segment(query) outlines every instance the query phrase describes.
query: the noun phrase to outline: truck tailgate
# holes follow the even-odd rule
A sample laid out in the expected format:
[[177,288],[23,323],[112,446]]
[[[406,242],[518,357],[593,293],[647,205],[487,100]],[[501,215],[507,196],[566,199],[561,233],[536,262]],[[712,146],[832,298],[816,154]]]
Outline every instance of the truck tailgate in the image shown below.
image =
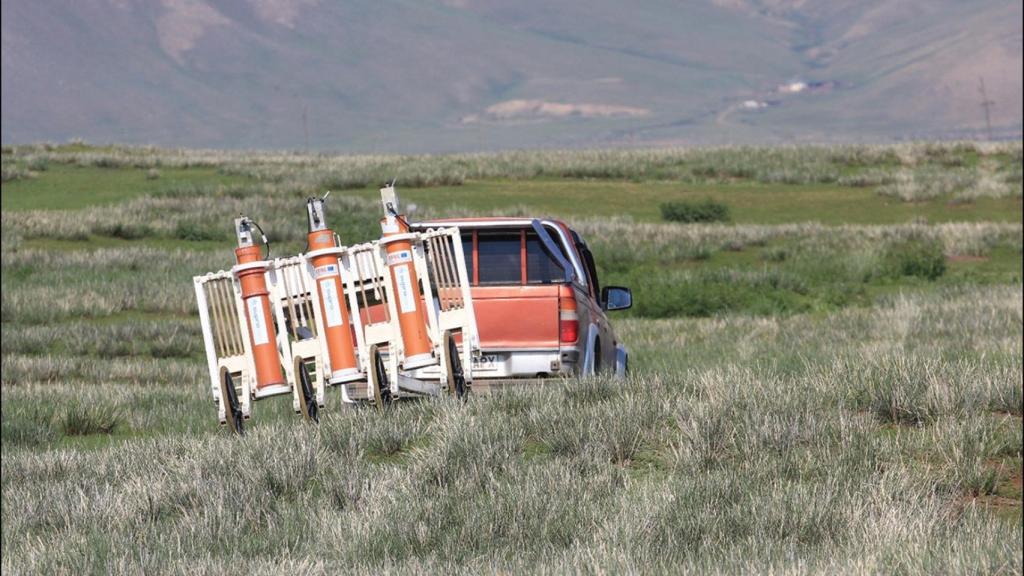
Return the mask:
[[477,286],[472,288],[473,302],[482,350],[511,349],[558,349],[559,321],[558,299],[559,285],[547,285],[505,286]]

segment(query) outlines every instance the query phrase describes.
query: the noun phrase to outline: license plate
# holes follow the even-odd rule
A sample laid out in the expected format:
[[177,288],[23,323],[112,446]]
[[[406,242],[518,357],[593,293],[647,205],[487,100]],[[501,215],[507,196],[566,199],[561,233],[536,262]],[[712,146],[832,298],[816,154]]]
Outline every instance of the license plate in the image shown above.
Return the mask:
[[500,359],[499,355],[495,354],[483,354],[473,360],[473,370],[497,370]]

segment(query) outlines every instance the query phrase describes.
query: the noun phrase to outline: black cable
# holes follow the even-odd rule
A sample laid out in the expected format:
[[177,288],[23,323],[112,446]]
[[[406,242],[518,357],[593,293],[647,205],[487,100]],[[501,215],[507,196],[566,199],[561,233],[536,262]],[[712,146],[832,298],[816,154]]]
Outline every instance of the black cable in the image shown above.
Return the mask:
[[270,243],[265,233],[258,223],[254,219],[249,218],[249,222],[251,222],[259,231],[261,235],[261,238],[266,248],[266,254],[263,260],[269,260],[271,251]]
[[[404,225],[408,231],[412,228],[403,215],[398,214],[394,206],[388,202],[387,207],[388,212]],[[396,182],[397,182],[397,178],[393,178],[391,182],[386,185],[393,188]]]
[[393,206],[390,204],[388,204],[388,210],[392,216],[405,225],[406,229],[411,229],[410,225],[403,215],[397,213]]
[[[316,196],[307,198],[307,204],[314,200],[319,200],[322,204],[326,205],[326,196],[318,198]],[[309,251],[308,236],[307,234],[305,247],[302,253],[306,253]],[[331,192],[329,191],[326,193],[328,194]]]

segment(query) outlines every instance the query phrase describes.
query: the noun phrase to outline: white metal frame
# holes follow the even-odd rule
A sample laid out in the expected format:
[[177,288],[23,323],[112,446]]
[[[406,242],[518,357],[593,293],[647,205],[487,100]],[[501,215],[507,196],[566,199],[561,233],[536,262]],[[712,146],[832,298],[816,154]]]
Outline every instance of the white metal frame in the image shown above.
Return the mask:
[[[304,310],[317,309],[319,304],[315,290],[310,294],[301,283],[305,278],[305,262],[300,256],[257,262],[198,276],[193,278],[210,379],[211,391],[217,406],[218,421],[223,424],[227,422],[227,408],[221,398],[221,368],[227,368],[238,390],[238,399],[243,418],[247,419],[252,415],[252,400],[292,392],[294,410],[300,411],[297,383],[293,360],[296,355],[302,355],[304,359],[314,361],[317,367],[311,382],[315,386],[318,404],[323,405],[324,398],[321,355],[318,337],[294,342],[288,333],[285,311],[290,300],[294,303],[301,299]],[[258,395],[254,358],[240,285],[236,275],[239,270],[263,267],[272,311],[276,320],[276,347],[290,390],[273,390]],[[302,325],[308,327],[308,322],[320,322],[317,314],[308,316]],[[322,326],[314,325],[314,334],[322,334]]]
[[[277,320],[278,348],[281,354],[286,379],[291,385],[294,411],[301,412],[298,376],[295,372],[294,359],[300,355],[305,363],[311,363],[315,366],[311,380],[317,404],[322,407],[325,403],[326,370],[325,361],[328,357],[325,350],[324,327],[319,311],[320,307],[319,295],[306,259],[300,256],[275,259],[267,274],[267,283],[271,299],[271,307]],[[297,333],[301,327],[311,332],[310,338],[301,338]]]
[[[423,245],[432,247],[433,253],[444,252],[435,270],[441,269],[448,277],[440,280],[444,286],[437,286],[439,294],[434,295],[434,286],[439,280],[435,276],[435,283],[424,282],[424,300],[437,306],[428,306],[430,336],[436,352],[444,344],[443,337],[447,331],[458,331],[462,336],[464,344],[462,348],[462,366],[469,382],[472,378],[471,369],[474,354],[479,354],[480,344],[467,269],[460,231],[456,228],[429,229],[420,235],[420,244],[414,244],[414,252],[418,249],[420,253],[417,262],[417,271],[421,278],[428,278],[428,258],[423,252]],[[442,362],[442,379],[444,375],[444,367]]]
[[222,401],[220,376],[222,367],[227,369],[240,388],[239,403],[244,418],[250,418],[252,393],[255,385],[255,370],[248,327],[244,314],[244,305],[239,284],[233,273],[228,270],[193,277],[207,359],[212,394],[217,407],[219,423],[225,424],[227,420],[226,407]]
[[[293,408],[298,413],[302,407],[293,358],[300,356],[315,366],[311,380],[318,405],[324,406],[326,387],[347,382],[330,380],[329,354],[311,259],[329,253],[338,255],[341,278],[355,336],[358,367],[364,380],[368,377],[373,346],[386,348],[386,366],[392,395],[436,395],[445,390],[448,381],[445,336],[449,332],[462,335],[459,356],[467,385],[472,382],[473,359],[480,353],[480,344],[461,236],[456,227],[427,230],[348,247],[340,247],[245,265],[264,267],[271,309],[276,321],[277,350],[292,392]],[[226,407],[221,398],[220,368],[228,369],[240,390],[238,396],[243,418],[249,418],[256,393],[255,367],[237,268],[193,277],[213,396],[221,424],[227,421]],[[409,240],[413,248],[413,265],[420,280],[434,362],[429,366],[405,371],[402,334],[386,251],[387,243],[401,239]],[[342,399],[347,403],[357,402],[349,386],[341,385]],[[383,304],[384,318],[372,321],[369,310]],[[299,326],[311,332],[311,337],[299,337]]]
[[[467,384],[472,382],[472,358],[480,352],[479,338],[460,233],[457,228],[442,228],[391,236],[385,239],[351,246],[344,250],[341,265],[356,331],[359,363],[366,374],[373,359],[369,356],[374,346],[387,348],[386,363],[391,393],[395,396],[428,394],[435,395],[443,390],[448,378],[444,336],[448,331],[462,335],[460,358]],[[434,362],[426,368],[407,371],[403,367],[405,355],[394,290],[387,261],[386,244],[407,239],[412,244],[413,264],[421,285],[423,300],[427,309],[427,324]],[[384,305],[385,318],[375,321],[369,317],[368,308]],[[347,388],[343,387],[343,401],[354,402]]]

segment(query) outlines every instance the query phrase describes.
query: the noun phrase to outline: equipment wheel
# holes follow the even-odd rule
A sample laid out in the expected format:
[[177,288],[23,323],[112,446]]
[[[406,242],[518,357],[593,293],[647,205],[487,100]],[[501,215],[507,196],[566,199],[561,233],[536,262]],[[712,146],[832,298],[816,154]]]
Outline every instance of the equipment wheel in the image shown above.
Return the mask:
[[371,396],[371,400],[378,409],[383,409],[393,402],[389,379],[384,360],[379,348],[375,345],[370,349],[371,363],[371,368],[369,372],[369,391]]
[[297,356],[294,360],[294,367],[300,407],[303,416],[312,422],[319,423],[318,406],[314,390],[310,380],[308,371],[305,362],[301,356]]
[[230,372],[226,367],[222,367],[220,380],[221,388],[221,402],[225,409],[226,417],[226,423],[232,432],[239,435],[244,435],[243,416],[238,399],[238,396]]
[[448,383],[448,390],[449,394],[461,400],[465,400],[468,392],[465,376],[454,335],[450,331],[445,334],[445,344],[447,352],[445,356]]

